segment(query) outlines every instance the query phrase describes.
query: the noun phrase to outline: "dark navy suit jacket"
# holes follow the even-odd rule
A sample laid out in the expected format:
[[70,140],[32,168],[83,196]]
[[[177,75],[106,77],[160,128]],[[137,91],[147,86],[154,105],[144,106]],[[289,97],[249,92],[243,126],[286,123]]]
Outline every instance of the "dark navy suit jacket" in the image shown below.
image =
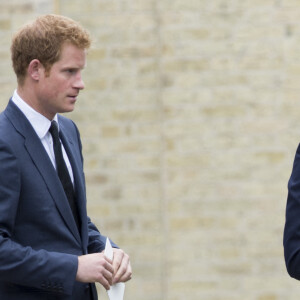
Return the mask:
[[13,102],[9,101],[7,108],[0,115],[0,299],[9,300],[86,300],[92,295],[92,299],[97,299],[97,295],[95,285],[80,283],[75,280],[78,264],[78,256],[89,253],[98,252],[104,250],[106,237],[102,236],[87,216],[86,207],[86,195],[80,137],[76,126],[72,121],[62,116],[58,118],[61,134],[61,138],[73,169],[77,203],[81,221],[81,228],[80,233],[77,227],[63,189],[56,172],[40,140],[28,120]]
[[291,277],[300,280],[300,146],[299,144],[294,161],[292,173],[288,183],[288,195],[286,211],[286,221],[284,231],[284,251],[285,259],[287,270]]

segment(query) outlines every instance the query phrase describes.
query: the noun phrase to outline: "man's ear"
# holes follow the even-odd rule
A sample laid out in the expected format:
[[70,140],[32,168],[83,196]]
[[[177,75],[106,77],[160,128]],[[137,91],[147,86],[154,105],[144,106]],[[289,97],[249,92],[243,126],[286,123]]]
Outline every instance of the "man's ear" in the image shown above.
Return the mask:
[[44,71],[44,68],[40,61],[37,59],[35,59],[31,61],[28,66],[28,74],[33,80],[38,81],[40,79],[41,73],[42,72]]

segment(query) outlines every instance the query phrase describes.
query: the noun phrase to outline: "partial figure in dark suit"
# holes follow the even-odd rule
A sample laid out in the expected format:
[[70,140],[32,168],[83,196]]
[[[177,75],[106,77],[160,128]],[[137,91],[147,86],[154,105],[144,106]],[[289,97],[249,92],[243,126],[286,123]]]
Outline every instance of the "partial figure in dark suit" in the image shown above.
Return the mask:
[[284,253],[287,270],[290,276],[300,281],[300,145],[299,145],[295,156],[292,173],[288,183],[288,194],[286,210],[286,219],[284,231]]
[[0,115],[0,299],[9,300],[97,300],[95,283],[99,282],[108,290],[113,283],[125,282],[131,278],[131,267],[128,255],[114,244],[114,257],[113,262],[103,255],[106,237],[102,235],[88,217],[86,209],[86,192],[80,136],[76,125],[70,120],[58,114],[73,111],[79,92],[84,88],[81,73],[86,64],[86,52],[90,45],[90,35],[76,22],[66,17],[55,15],[48,15],[40,17],[20,29],[13,38],[11,49],[13,66],[17,77],[18,85],[6,108]]

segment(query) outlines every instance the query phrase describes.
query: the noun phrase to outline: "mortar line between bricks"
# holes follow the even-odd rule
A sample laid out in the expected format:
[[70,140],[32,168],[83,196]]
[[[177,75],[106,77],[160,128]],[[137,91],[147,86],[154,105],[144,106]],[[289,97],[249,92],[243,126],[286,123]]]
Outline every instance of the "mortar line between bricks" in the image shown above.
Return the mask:
[[54,14],[58,14],[62,13],[60,11],[60,0],[53,0],[53,10]]
[[162,230],[161,245],[161,290],[162,300],[168,300],[168,252],[170,248],[168,237],[169,228],[168,227],[169,220],[168,213],[167,180],[166,151],[166,144],[165,129],[164,125],[165,119],[163,101],[162,95],[163,87],[163,77],[161,65],[162,49],[161,32],[161,24],[160,15],[158,7],[158,0],[153,0],[153,15],[156,25],[157,47],[156,57],[157,75],[158,80],[157,83],[157,102],[159,114],[160,132],[159,131],[160,139],[160,169],[159,171],[160,175],[160,184],[161,206],[161,210],[160,214]]

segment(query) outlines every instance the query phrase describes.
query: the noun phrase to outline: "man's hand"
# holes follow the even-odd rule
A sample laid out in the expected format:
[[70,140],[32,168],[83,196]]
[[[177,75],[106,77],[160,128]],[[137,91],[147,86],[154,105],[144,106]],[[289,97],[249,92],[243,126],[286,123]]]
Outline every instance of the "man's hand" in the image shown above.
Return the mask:
[[89,283],[87,282],[98,282],[103,285],[106,290],[109,290],[111,285],[113,284],[113,275],[114,269],[111,260],[105,257],[103,253],[94,253],[96,254],[91,254],[80,256],[78,258],[78,268],[76,278],[77,281]]
[[113,275],[113,279],[112,283],[114,284],[120,282],[125,282],[131,279],[132,274],[131,263],[130,265],[129,255],[124,252],[123,250],[115,248],[113,248],[114,253],[113,262],[113,271],[114,269]]

